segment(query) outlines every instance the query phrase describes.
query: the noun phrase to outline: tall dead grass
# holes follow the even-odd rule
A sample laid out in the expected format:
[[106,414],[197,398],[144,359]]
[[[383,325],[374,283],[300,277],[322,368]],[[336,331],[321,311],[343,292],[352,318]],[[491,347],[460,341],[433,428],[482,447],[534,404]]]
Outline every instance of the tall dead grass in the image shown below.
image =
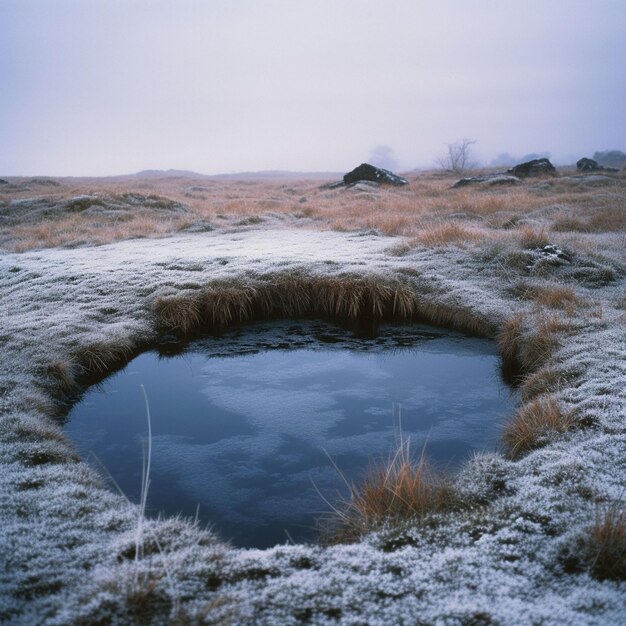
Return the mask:
[[74,352],[74,358],[78,365],[78,378],[82,379],[95,380],[101,379],[115,370],[125,365],[131,357],[139,349],[127,338],[117,338],[106,341],[101,341],[89,343],[81,346]]
[[548,443],[555,434],[566,432],[574,428],[576,422],[572,413],[563,411],[556,400],[554,396],[547,395],[538,397],[522,406],[506,425],[502,435],[503,442],[511,459],[516,459],[533,449],[537,448]]
[[572,312],[579,307],[584,306],[584,302],[576,293],[572,288],[556,284],[544,285],[530,284],[532,285],[520,285],[516,292],[524,299],[534,301],[538,306],[564,310]]
[[[154,196],[185,206],[184,213],[164,215],[152,201],[124,215],[107,215],[106,201],[91,215],[81,211],[50,218],[42,215],[35,220],[0,227],[0,243],[11,250],[20,251],[36,248],[112,242],[121,239],[162,236],[175,233],[198,221],[203,221],[216,226],[243,227],[268,215],[281,215],[281,223],[319,229],[354,230],[375,229],[384,234],[423,238],[425,245],[465,244],[478,238],[485,240],[508,231],[529,214],[549,206],[563,209],[533,216],[533,223],[540,222],[537,226],[524,226],[520,236],[523,247],[548,243],[545,233],[566,231],[589,232],[616,232],[626,228],[626,200],[623,186],[612,186],[608,194],[603,187],[589,188],[554,183],[548,188],[538,189],[531,183],[507,189],[482,189],[478,187],[450,189],[457,177],[435,172],[408,175],[410,185],[401,188],[337,189],[321,189],[322,180],[254,180],[198,179],[166,176],[156,179],[99,179],[65,180],[61,186],[41,190],[45,196],[62,204],[73,198],[87,195],[102,198],[141,194],[149,198]],[[33,192],[25,187],[23,191],[0,189],[0,200],[10,205],[11,200],[31,197]],[[459,224],[455,234],[452,227],[439,225],[466,220],[472,225]]]
[[435,224],[424,227],[407,245],[411,245],[411,242],[433,247],[438,247],[450,245],[464,245],[485,239],[486,235],[484,229],[482,231],[476,228],[471,228],[455,222],[446,222],[441,224]]
[[521,313],[515,314],[501,327],[497,335],[497,339],[504,365],[511,370],[518,370],[522,373],[528,374],[544,366],[550,358],[559,343],[559,334],[571,331],[574,323],[568,319],[563,319],[560,315],[539,310],[532,315]]
[[177,232],[189,222],[188,217],[179,215],[168,216],[144,214],[121,219],[112,217],[99,218],[78,214],[69,214],[52,220],[30,224],[24,224],[14,227],[11,231],[11,242],[9,248],[16,253],[34,249],[57,247],[71,247],[81,245],[100,245],[122,240],[150,237],[160,237]]
[[519,233],[519,243],[522,248],[527,249],[531,249],[542,248],[550,243],[550,238],[545,228],[538,229],[530,226],[523,226]]
[[580,232],[584,233],[617,232],[626,229],[626,214],[624,202],[613,202],[608,206],[600,206],[584,213],[564,216],[555,220],[552,229],[557,232]]
[[626,580],[626,509],[621,501],[610,505],[604,509],[597,512],[595,522],[588,530],[587,544],[592,575],[600,580]]
[[441,512],[453,508],[457,501],[451,482],[445,475],[434,470],[422,454],[419,459],[412,459],[408,440],[401,438],[395,452],[387,462],[375,465],[358,485],[346,482],[349,489],[349,496],[332,506],[333,512],[322,532],[323,540],[328,543],[337,543],[355,540],[387,522],[395,522],[422,517],[427,514]]
[[279,317],[321,316],[326,318],[358,322],[379,321],[383,319],[406,320],[420,320],[485,336],[493,333],[493,324],[488,320],[477,316],[470,310],[459,306],[451,308],[419,295],[418,289],[407,281],[376,276],[347,275],[332,277],[287,272],[238,281],[209,283],[206,287],[190,294],[156,298],[153,307],[156,327],[162,332],[175,334],[182,338],[203,332],[219,331],[234,323]]

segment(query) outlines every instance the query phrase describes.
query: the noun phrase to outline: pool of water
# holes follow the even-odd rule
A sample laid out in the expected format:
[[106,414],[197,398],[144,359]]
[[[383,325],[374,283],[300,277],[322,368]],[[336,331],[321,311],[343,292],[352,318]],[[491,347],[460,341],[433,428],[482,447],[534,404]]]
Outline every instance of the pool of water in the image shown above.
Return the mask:
[[148,513],[195,515],[235,545],[265,547],[289,540],[307,541],[315,538],[315,518],[330,509],[318,492],[333,501],[338,491],[346,495],[346,487],[329,457],[349,480],[359,480],[372,461],[389,457],[399,426],[417,456],[425,445],[427,456],[451,470],[474,452],[494,448],[502,418],[511,412],[517,399],[500,377],[498,352],[493,342],[427,326],[384,326],[374,338],[359,338],[335,326],[319,322],[257,324],[190,344],[182,354],[167,358],[157,351],[141,354],[124,369],[88,391],[69,414],[65,429],[85,457],[96,458],[130,499],[138,502],[142,475],[142,449],[148,431],[141,384],[147,390],[152,418],[152,470],[148,503]]

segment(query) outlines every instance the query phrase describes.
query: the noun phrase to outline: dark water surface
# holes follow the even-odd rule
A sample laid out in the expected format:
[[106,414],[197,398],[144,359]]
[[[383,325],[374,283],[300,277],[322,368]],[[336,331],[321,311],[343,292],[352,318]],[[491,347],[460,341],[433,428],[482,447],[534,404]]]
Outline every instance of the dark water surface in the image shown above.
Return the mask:
[[235,545],[263,547],[285,542],[289,536],[296,541],[313,540],[315,517],[329,510],[315,488],[331,500],[347,490],[327,454],[350,480],[358,480],[372,461],[390,456],[401,412],[401,428],[417,457],[425,444],[428,456],[451,470],[475,451],[493,449],[502,418],[513,410],[516,398],[499,376],[499,357],[493,342],[427,326],[382,326],[376,338],[359,339],[333,325],[319,322],[293,322],[254,325],[190,344],[181,356],[163,358],[156,352],[145,352],[101,385],[88,391],[71,412],[65,429],[85,457],[92,451],[131,500],[138,501],[142,474],[142,446],[148,430],[141,384],[145,386],[150,402],[153,436],[152,471],[148,503],[149,513],[196,515]]

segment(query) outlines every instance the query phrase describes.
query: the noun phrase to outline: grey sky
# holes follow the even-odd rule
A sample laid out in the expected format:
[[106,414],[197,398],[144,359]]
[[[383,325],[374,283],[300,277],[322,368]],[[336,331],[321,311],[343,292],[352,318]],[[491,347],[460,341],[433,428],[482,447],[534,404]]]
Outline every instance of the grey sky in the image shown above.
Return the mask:
[[401,169],[432,165],[447,143],[463,137],[477,138],[476,156],[486,162],[502,151],[517,155],[548,151],[558,160],[590,156],[595,150],[626,149],[626,3],[622,0],[429,0],[305,0],[207,0],[203,2],[144,0],[0,0],[0,175],[108,175],[150,168],[185,168],[207,173],[268,169],[347,171],[368,157],[376,146],[389,145]]

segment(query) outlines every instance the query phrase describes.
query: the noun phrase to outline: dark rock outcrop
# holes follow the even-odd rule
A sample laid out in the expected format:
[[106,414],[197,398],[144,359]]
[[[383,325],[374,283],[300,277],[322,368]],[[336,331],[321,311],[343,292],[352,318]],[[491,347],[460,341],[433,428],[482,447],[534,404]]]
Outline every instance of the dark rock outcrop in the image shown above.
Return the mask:
[[486,175],[462,178],[453,185],[452,188],[457,188],[472,185],[489,186],[487,187],[495,186],[514,185],[522,182],[519,177],[499,173],[497,174],[490,174]]
[[596,160],[588,158],[581,158],[576,164],[578,170],[586,172],[591,171],[619,172],[619,168],[607,167],[599,164]]
[[362,181],[366,181],[394,185],[404,185],[409,184],[407,180],[387,170],[373,166],[367,163],[363,163],[343,176],[343,184],[350,185]]
[[552,175],[556,174],[556,170],[548,158],[540,158],[516,165],[508,170],[507,173],[508,173],[521,178],[531,176]]
[[341,181],[335,181],[328,183],[326,183],[320,186],[320,189],[325,190],[331,190],[345,187],[345,184],[343,180],[339,180]]
[[578,170],[583,171],[594,171],[598,170],[601,166],[599,166],[598,162],[593,159],[587,158],[582,158],[577,161],[576,165]]
[[0,185],[6,185],[10,184],[9,181],[2,179],[0,179]]

